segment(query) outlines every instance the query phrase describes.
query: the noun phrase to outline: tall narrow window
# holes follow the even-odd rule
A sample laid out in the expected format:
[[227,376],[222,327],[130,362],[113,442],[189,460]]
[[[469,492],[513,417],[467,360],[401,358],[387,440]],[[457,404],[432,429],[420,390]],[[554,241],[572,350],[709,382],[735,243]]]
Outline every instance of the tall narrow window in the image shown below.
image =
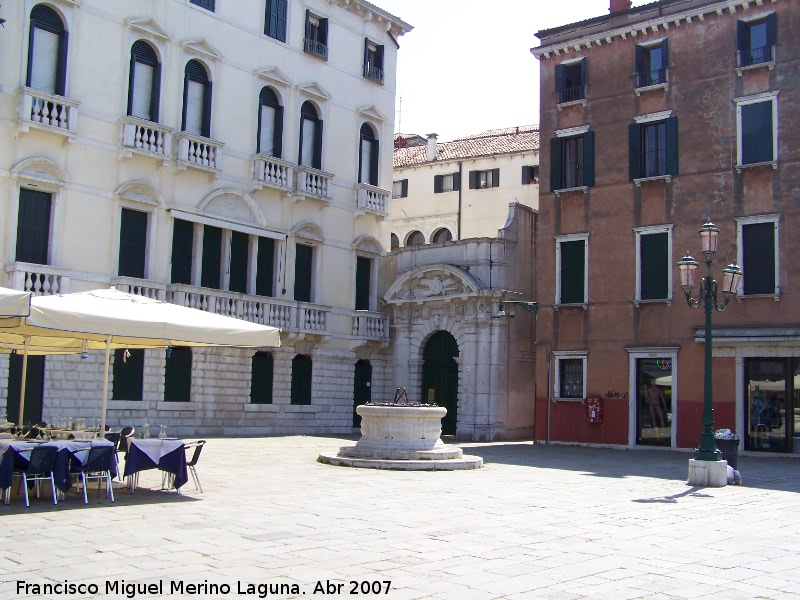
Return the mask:
[[210,138],[211,110],[212,85],[205,67],[198,60],[189,60],[185,67],[184,90],[182,122],[182,131]]
[[312,14],[308,9],[306,12],[306,21],[304,45],[304,51],[327,60],[328,56],[328,19]]
[[667,83],[668,63],[668,40],[664,39],[659,44],[636,45],[636,87],[639,88],[653,86]]
[[384,47],[371,41],[365,37],[364,66],[364,76],[380,83],[384,83]]
[[742,278],[742,294],[747,295],[775,295],[779,292],[778,279],[778,229],[779,221],[777,216],[744,217],[738,220],[739,236],[739,254],[744,274]]
[[367,183],[371,185],[378,186],[379,141],[376,138],[372,129],[366,122],[361,126],[360,135],[359,168],[359,183]]
[[551,139],[551,191],[594,185],[594,132],[588,131],[580,135],[574,136],[556,137]]
[[263,87],[259,96],[258,130],[257,145],[257,153],[280,158],[282,154],[283,109],[274,90],[268,87]]
[[679,174],[678,153],[678,123],[676,117],[670,117],[664,120],[630,124],[629,131],[629,174],[631,180],[645,178],[660,177]]
[[51,194],[30,189],[20,188],[15,261],[44,265],[48,264],[51,210],[52,199]]
[[772,13],[761,19],[753,21],[737,21],[737,66],[742,67],[747,67],[767,63],[774,61],[774,48],[777,42],[777,31],[776,14]]
[[117,349],[114,354],[113,373],[112,400],[126,400],[141,401],[143,397],[144,349]]
[[555,65],[555,83],[557,99],[557,103],[566,103],[579,101],[586,98],[586,76],[587,72],[586,63],[586,57],[566,64]]
[[222,230],[218,227],[207,225],[203,225],[203,234],[202,266],[201,277],[201,286],[214,289],[221,289],[222,244]]
[[559,236],[556,241],[556,266],[557,270],[556,293],[556,304],[585,304],[587,300],[587,263],[588,239],[584,236]]
[[236,231],[232,231],[230,235],[229,283],[228,288],[231,291],[241,293],[247,293],[247,288],[249,257],[249,249],[250,239],[248,234]]
[[312,378],[312,361],[310,356],[302,355],[296,355],[292,361],[291,388],[291,404],[300,405],[311,405]]
[[314,247],[303,244],[296,244],[295,251],[295,274],[294,299],[299,301],[308,302],[312,301],[313,248]]
[[274,363],[272,353],[260,351],[254,354],[251,360],[251,377],[250,400],[251,404],[272,404],[273,400],[273,377]]
[[175,219],[173,226],[171,275],[171,283],[192,284],[193,250],[194,224],[186,220]]
[[777,92],[769,92],[749,98],[737,99],[738,166],[742,166],[776,162],[778,149],[777,138]]
[[305,101],[301,108],[300,140],[299,149],[299,164],[317,169],[321,169],[322,143],[322,136],[323,122],[319,117],[316,109],[311,102]]
[[145,279],[145,274],[148,216],[146,212],[139,211],[123,208],[121,212],[118,275]]
[[372,265],[372,261],[368,257],[356,256],[355,306],[355,310],[370,310],[370,294]]
[[287,0],[266,0],[266,7],[265,26],[264,33],[268,36],[284,42],[286,41],[287,5]]
[[255,289],[257,295],[274,297],[273,287],[274,283],[275,242],[272,238],[258,237],[257,269]]
[[171,347],[167,349],[167,356],[165,366],[164,393],[164,400],[167,402],[189,402],[191,399],[191,387],[192,353],[191,348],[187,347]]
[[58,95],[65,95],[65,90],[68,34],[60,17],[56,11],[46,5],[38,4],[31,9],[26,85],[31,88]]
[[127,114],[133,116],[152,121],[157,123],[159,116],[160,72],[160,64],[153,48],[146,41],[138,40],[131,47]]
[[671,226],[663,226],[659,227],[636,228],[637,250],[637,285],[636,300],[666,300],[670,299],[672,263],[670,259],[671,245]]
[[559,397],[564,398],[582,398],[584,385],[583,360],[579,358],[563,358],[559,360]]

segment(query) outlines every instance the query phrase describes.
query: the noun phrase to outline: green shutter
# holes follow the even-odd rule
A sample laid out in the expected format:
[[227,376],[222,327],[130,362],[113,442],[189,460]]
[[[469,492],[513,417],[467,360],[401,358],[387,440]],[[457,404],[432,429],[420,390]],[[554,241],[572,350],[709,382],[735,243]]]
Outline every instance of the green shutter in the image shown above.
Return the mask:
[[492,169],[492,187],[499,187],[499,173],[500,169],[498,168],[494,168],[496,169]]
[[563,189],[563,140],[559,137],[555,137],[550,139],[550,191]]
[[50,222],[51,206],[51,194],[20,187],[17,228],[16,252],[15,260],[19,262],[25,262],[44,265],[48,264]]
[[593,131],[587,131],[583,136],[583,186],[595,186],[595,146],[594,141],[595,135]]
[[629,177],[631,181],[642,177],[642,165],[643,161],[642,156],[642,126],[638,123],[629,124]]
[[443,191],[443,176],[441,175],[435,175],[434,178],[434,193],[442,193]]
[[356,261],[355,288],[355,310],[370,310],[370,289],[371,267],[371,260],[365,257],[357,256]]
[[576,240],[560,243],[561,258],[559,275],[561,284],[560,303],[565,304],[585,303],[585,240]]
[[191,284],[193,255],[193,240],[194,224],[186,220],[175,219],[173,226],[171,277],[171,283]]
[[772,117],[773,109],[771,100],[741,106],[742,164],[750,164],[773,161],[773,128]]
[[408,179],[403,179],[401,182],[401,197],[407,197],[408,195]]
[[473,170],[469,172],[469,189],[478,189],[478,170]]
[[742,225],[743,285],[744,295],[759,294],[774,294],[776,289],[775,274],[775,224],[771,222]]
[[678,121],[677,117],[671,117],[666,119],[665,123],[666,145],[666,174],[673,175],[679,174],[679,168]]
[[295,272],[294,299],[298,301],[311,302],[312,265],[313,251],[313,247],[302,244],[296,244],[295,251]]
[[228,290],[240,293],[247,293],[247,285],[249,258],[249,235],[236,231],[232,231],[230,243],[229,282]]
[[257,268],[256,279],[256,295],[274,297],[273,285],[274,275],[274,265],[275,243],[274,239],[259,236],[258,241]]
[[640,236],[640,296],[642,300],[666,299],[668,295],[668,284],[670,264],[668,253],[669,234],[666,232],[654,234],[644,234]]
[[453,174],[453,191],[459,191],[461,186],[461,174],[460,172],[456,172],[454,173]]
[[216,226],[204,225],[203,230],[203,246],[202,257],[201,286],[214,289],[220,289],[221,271],[222,230]]
[[148,214],[144,212],[122,208],[121,213],[118,271],[119,276],[133,277],[141,279],[145,279],[146,249]]

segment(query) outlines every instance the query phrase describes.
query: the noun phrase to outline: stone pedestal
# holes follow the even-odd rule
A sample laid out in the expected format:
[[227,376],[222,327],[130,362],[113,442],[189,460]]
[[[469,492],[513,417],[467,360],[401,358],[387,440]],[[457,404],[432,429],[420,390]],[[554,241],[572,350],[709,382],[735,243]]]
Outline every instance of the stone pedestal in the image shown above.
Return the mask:
[[727,474],[727,461],[723,460],[717,461],[709,461],[689,459],[689,472],[688,481],[689,485],[705,487],[725,487],[728,481]]
[[477,468],[482,466],[482,458],[464,456],[461,448],[445,445],[441,439],[441,420],[446,414],[446,408],[434,406],[392,405],[360,405],[355,409],[362,419],[361,429],[362,436],[355,446],[341,447],[337,455],[320,455],[319,459],[322,463],[367,468],[413,470],[448,470]]

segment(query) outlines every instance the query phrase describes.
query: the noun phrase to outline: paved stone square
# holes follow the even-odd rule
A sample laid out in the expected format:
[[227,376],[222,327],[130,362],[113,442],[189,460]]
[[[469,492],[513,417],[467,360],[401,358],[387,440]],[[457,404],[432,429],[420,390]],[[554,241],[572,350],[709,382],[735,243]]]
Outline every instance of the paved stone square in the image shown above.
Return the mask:
[[[297,437],[209,439],[197,467],[205,493],[188,483],[182,495],[162,491],[159,471],[145,471],[133,496],[118,482],[114,504],[93,492],[87,507],[74,490],[56,507],[43,496],[27,508],[15,494],[9,506],[0,505],[0,598],[272,598],[342,596],[386,597],[395,600],[426,598],[462,600],[499,598],[588,599],[777,599],[800,598],[800,459],[769,457],[739,457],[744,485],[698,489],[686,485],[689,453],[655,450],[631,451],[517,443],[463,444],[464,451],[484,458],[485,468],[468,471],[438,472],[377,471],[322,465],[315,460],[320,453],[353,443],[353,439],[301,436]],[[67,583],[76,588],[44,590],[43,584]]]

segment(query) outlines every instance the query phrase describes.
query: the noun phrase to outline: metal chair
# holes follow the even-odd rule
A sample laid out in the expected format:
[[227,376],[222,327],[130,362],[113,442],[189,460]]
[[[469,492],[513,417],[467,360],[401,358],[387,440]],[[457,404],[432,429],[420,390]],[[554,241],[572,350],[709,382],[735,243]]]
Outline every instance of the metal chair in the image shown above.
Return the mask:
[[191,458],[187,463],[187,467],[192,476],[192,477],[197,489],[202,493],[203,491],[196,470],[196,465],[199,459],[202,449],[206,442],[206,440],[197,440],[199,441],[187,443],[184,447],[186,450],[194,448]]
[[118,452],[120,444],[121,437],[121,433],[119,431],[113,432],[108,430],[104,435],[105,439],[111,442],[114,446],[114,451]]
[[86,461],[81,465],[76,459],[70,467],[70,475],[80,475],[83,490],[84,504],[88,504],[88,500],[86,488],[86,481],[92,479],[98,480],[98,498],[101,488],[102,480],[106,480],[107,496],[114,502],[111,472],[110,469],[112,460],[115,453],[115,448],[108,446],[93,446],[89,451]]
[[24,494],[25,507],[29,507],[28,483],[33,482],[37,497],[40,497],[40,483],[45,480],[50,482],[53,495],[53,503],[57,505],[57,492],[53,472],[53,467],[58,449],[54,446],[48,446],[44,445],[32,449],[28,464],[24,469],[20,468],[15,468],[13,474],[21,477],[20,484]]

